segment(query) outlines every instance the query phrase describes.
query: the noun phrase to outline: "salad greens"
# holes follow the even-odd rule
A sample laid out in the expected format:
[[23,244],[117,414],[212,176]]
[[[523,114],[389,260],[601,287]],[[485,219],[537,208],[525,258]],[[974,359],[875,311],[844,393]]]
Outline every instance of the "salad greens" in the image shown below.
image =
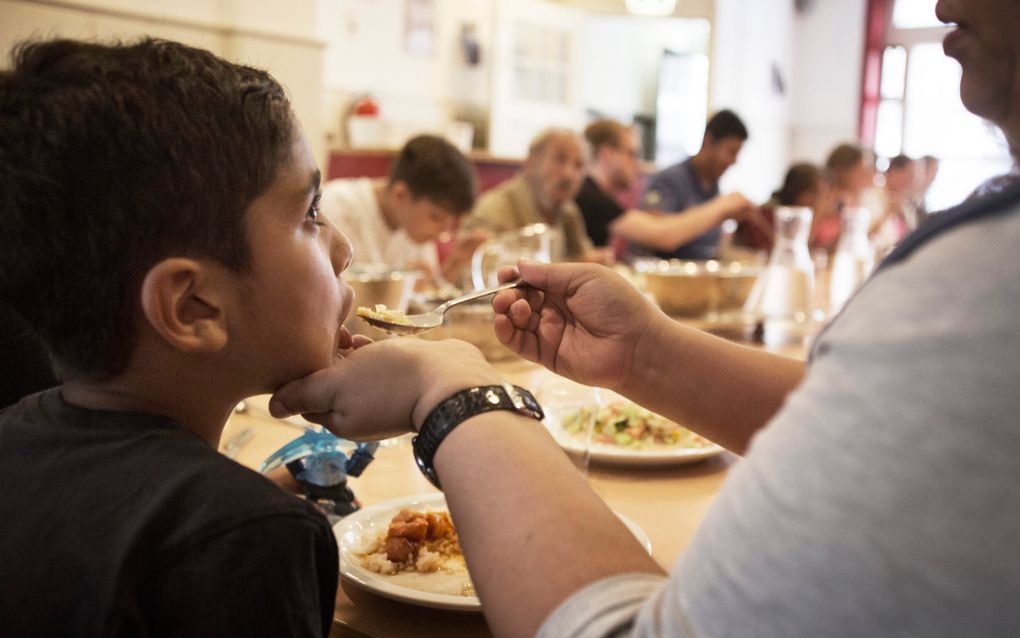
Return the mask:
[[665,418],[628,401],[616,401],[604,406],[586,406],[568,414],[561,420],[561,427],[569,434],[580,439],[586,436],[585,426],[589,423],[593,413],[596,415],[592,437],[592,442],[636,449],[667,446],[672,447],[699,448],[709,447],[715,445],[708,440]]

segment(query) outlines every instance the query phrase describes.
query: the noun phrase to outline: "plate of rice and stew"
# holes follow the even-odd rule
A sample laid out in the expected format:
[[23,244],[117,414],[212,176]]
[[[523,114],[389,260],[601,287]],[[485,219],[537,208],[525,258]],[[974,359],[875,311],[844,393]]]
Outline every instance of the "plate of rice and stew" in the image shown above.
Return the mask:
[[[481,612],[481,604],[475,593],[454,526],[449,514],[443,494],[432,493],[403,498],[364,508],[340,520],[333,528],[339,548],[341,577],[362,589],[390,599],[421,606],[463,612]],[[650,554],[652,545],[643,530],[627,518],[617,515]]]

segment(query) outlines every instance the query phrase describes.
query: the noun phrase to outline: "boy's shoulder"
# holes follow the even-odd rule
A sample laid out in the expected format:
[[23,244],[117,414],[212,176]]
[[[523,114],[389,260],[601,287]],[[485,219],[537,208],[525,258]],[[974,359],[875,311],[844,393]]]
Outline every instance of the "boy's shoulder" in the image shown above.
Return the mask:
[[[36,503],[49,503],[65,512],[68,520],[90,521],[117,533],[117,525],[148,530],[160,549],[171,552],[251,523],[268,518],[294,518],[328,530],[327,520],[308,503],[287,492],[259,474],[223,456],[198,437],[167,418],[147,414],[92,411],[70,406],[60,398],[59,387],[32,396],[0,413],[0,485],[20,484],[27,487],[17,496],[0,497],[0,511]],[[103,504],[104,516],[95,517],[96,508]]]
[[[17,608],[14,627],[55,636],[45,629],[58,622],[96,629],[97,635],[116,634],[111,628],[123,624],[130,635],[154,627],[182,635],[205,635],[221,625],[258,620],[269,630],[299,618],[313,634],[328,626],[336,582],[337,548],[327,520],[313,506],[226,457],[169,419],[150,415],[83,410],[62,402],[58,388],[28,397],[0,414],[0,552],[0,565],[19,578],[0,584],[0,617]],[[257,585],[260,576],[288,591],[280,592],[281,607],[252,608],[252,601],[265,600]],[[205,604],[214,596],[223,596],[214,609]]]

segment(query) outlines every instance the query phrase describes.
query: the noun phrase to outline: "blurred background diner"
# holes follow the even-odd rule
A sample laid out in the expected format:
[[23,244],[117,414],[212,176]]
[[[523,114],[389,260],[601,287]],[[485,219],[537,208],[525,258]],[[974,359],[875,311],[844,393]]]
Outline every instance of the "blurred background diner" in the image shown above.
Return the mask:
[[[824,272],[844,230],[843,209],[864,208],[870,212],[869,240],[878,259],[938,209],[956,203],[1012,166],[1000,134],[964,109],[957,93],[959,66],[940,52],[945,27],[935,21],[932,0],[807,0],[761,3],[744,0],[517,0],[303,0],[293,3],[222,1],[171,6],[155,0],[137,2],[1,0],[0,48],[8,52],[17,41],[37,34],[106,39],[159,35],[209,48],[228,58],[265,67],[285,84],[322,168],[325,213],[350,223],[375,201],[386,231],[367,236],[350,227],[358,261],[396,270],[427,271],[420,290],[465,290],[487,281],[472,272],[471,262],[508,261],[514,254],[546,259],[628,264],[647,257],[763,263],[774,246],[774,209],[797,205],[812,209],[809,249]],[[443,196],[428,228],[401,220],[403,186],[391,176],[409,140],[422,134],[445,140],[466,159],[442,184],[431,178]],[[468,170],[477,182],[477,206],[461,187]],[[370,183],[376,191],[359,205],[352,194]],[[711,213],[698,220],[696,205],[714,201]],[[511,246],[530,242],[550,246],[522,252]]]

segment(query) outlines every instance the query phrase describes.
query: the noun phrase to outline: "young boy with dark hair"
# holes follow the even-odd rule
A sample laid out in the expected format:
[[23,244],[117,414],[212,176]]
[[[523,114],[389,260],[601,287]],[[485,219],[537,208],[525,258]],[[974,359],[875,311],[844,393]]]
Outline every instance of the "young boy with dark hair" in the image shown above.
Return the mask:
[[20,46],[0,85],[0,299],[27,320],[44,342],[63,385],[28,397],[0,413],[0,635],[324,635],[330,629],[337,579],[337,548],[326,519],[309,504],[217,453],[216,446],[230,409],[243,397],[268,392],[289,381],[330,365],[337,353],[352,347],[351,335],[339,327],[353,300],[340,276],[352,254],[345,236],[317,214],[319,172],[281,86],[265,72],[225,62],[208,52],[161,40],[111,46],[59,40]]
[[483,237],[463,237],[450,253],[450,258],[440,267],[435,242],[444,231],[450,230],[458,219],[470,211],[475,202],[476,188],[474,169],[466,157],[448,141],[433,135],[419,135],[408,141],[394,159],[387,179],[356,178],[331,180],[322,186],[322,212],[336,225],[344,229],[356,251],[356,264],[381,263],[396,268],[420,269],[430,274],[440,274],[453,281]]

